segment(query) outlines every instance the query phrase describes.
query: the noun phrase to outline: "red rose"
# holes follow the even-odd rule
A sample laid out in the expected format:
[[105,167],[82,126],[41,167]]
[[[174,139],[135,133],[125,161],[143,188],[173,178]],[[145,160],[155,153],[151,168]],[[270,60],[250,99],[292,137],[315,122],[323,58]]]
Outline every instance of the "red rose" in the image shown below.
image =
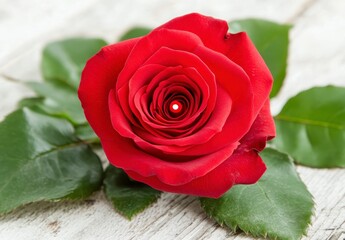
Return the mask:
[[89,60],[83,72],[79,91],[79,95],[86,117],[99,138],[110,163],[122,169],[133,179],[147,184],[159,190],[210,197],[219,197],[235,184],[253,184],[259,179],[266,169],[258,153],[265,147],[266,141],[275,135],[274,123],[270,113],[269,96],[272,84],[272,77],[267,67],[246,33],[229,34],[227,22],[197,14],[189,14],[172,20],[154,30],[146,36],[125,41],[104,47],[100,52]]

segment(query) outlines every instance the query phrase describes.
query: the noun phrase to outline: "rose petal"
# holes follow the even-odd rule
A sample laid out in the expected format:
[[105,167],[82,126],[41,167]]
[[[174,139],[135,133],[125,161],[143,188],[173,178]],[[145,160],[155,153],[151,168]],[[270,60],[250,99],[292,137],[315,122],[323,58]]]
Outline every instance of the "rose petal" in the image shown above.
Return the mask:
[[191,160],[183,162],[178,162],[164,161],[164,159],[156,157],[143,151],[135,146],[132,141],[132,140],[119,135],[110,140],[103,140],[102,143],[103,148],[110,162],[114,165],[127,171],[134,171],[141,175],[146,177],[155,176],[163,183],[170,185],[177,186],[185,184],[193,180],[194,179],[204,175],[211,171],[219,165],[229,157],[237,146],[237,144],[228,146],[214,153],[210,154]]
[[[198,45],[194,50],[195,55],[177,50],[171,49],[164,47],[155,53],[147,62],[151,64],[160,64],[168,66],[174,65],[178,63],[183,63],[184,66],[189,63],[198,64],[197,70],[205,69],[201,66],[205,63],[215,75],[217,81],[226,92],[230,95],[233,102],[233,108],[224,128],[217,138],[210,141],[216,141],[219,148],[223,147],[225,136],[228,142],[235,142],[240,140],[249,130],[251,125],[254,120],[253,111],[253,94],[250,81],[247,75],[242,68],[237,65],[223,55],[214,51]],[[194,146],[200,150],[205,149],[205,146]],[[208,74],[208,70],[202,73],[203,77]],[[201,65],[198,57],[203,61]],[[241,122],[237,120],[241,118]],[[199,142],[199,145],[204,142]]]
[[137,69],[146,62],[146,60],[162,47],[168,47],[174,49],[185,50],[183,51],[191,52],[194,48],[202,43],[199,37],[195,34],[183,31],[164,29],[161,29],[153,31],[138,42],[131,52],[129,56],[131,60],[130,63],[126,64],[121,73],[118,80],[117,85],[117,89],[121,88],[122,86],[127,84],[128,81]]
[[266,142],[271,139],[276,135],[274,121],[271,114],[270,109],[269,98],[268,98],[253,124],[249,132],[240,140],[241,144],[239,147],[245,151],[252,149],[259,151],[263,150],[266,146]]
[[177,193],[187,194],[206,197],[217,198],[224,194],[227,191],[235,184],[245,183],[246,184],[256,183],[265,171],[266,167],[262,160],[255,150],[249,152],[236,152],[219,166],[212,171],[205,175],[191,181],[185,184],[176,186],[176,185],[167,184],[161,181],[161,179],[155,176],[146,177],[139,174],[135,171],[125,170],[128,175],[135,180],[145,183],[154,188],[159,190]]
[[217,90],[215,77],[206,64],[197,56],[189,52],[182,51],[169,48],[165,47],[162,47],[154,54],[147,60],[147,64],[159,64],[167,66],[167,67],[172,66],[181,65],[184,67],[194,67],[203,78],[204,79],[195,79],[198,80],[205,80],[200,82],[201,87],[206,81],[208,88],[202,87],[203,96],[203,100],[200,106],[196,116],[203,112],[203,116],[197,124],[199,126],[204,124],[208,118],[214,107],[217,94]]
[[[188,156],[195,156],[200,155],[207,154],[211,153],[208,148],[205,148],[197,154],[194,151],[191,155],[187,149],[203,143],[208,144],[211,138],[216,134],[221,132],[228,117],[231,111],[231,100],[227,94],[220,88],[218,95],[215,108],[209,119],[205,125],[198,131],[193,134],[189,134],[185,137],[169,139],[170,138],[162,138],[147,134],[145,132],[137,131],[138,136],[142,136],[146,141],[135,139],[136,143],[145,150],[150,151],[154,149],[158,149],[168,154],[171,153]],[[233,142],[223,140],[224,144],[220,145],[223,147]],[[182,146],[186,146],[188,148],[177,148]],[[194,131],[194,128],[191,128],[190,131]],[[158,145],[155,145],[149,143],[154,143]]]
[[[233,102],[233,106],[232,111],[227,121],[224,131],[221,133],[227,136],[227,140],[232,142],[237,141],[247,133],[254,119],[253,112],[253,95],[255,95],[252,89],[250,81],[246,73],[237,65],[223,55],[219,53],[201,46],[195,49],[195,52],[209,67],[215,75],[217,82],[230,96]],[[227,128],[230,131],[226,131]]]
[[111,89],[115,86],[118,75],[122,69],[130,52],[134,46],[139,40],[138,38],[107,46],[101,49],[101,51],[94,56],[87,62],[82,75],[78,93],[80,99],[87,119],[90,124],[98,136],[103,139],[111,139],[116,132],[112,127],[108,105],[108,96]]
[[195,13],[185,15],[174,19],[161,26],[159,29],[162,28],[187,31],[195,34],[200,37],[205,46],[218,52],[222,53],[234,62],[243,68],[243,69],[248,75],[252,83],[254,95],[253,108],[253,113],[255,117],[262,107],[271,90],[273,80],[270,72],[261,56],[248,36],[245,32],[234,34],[228,34],[228,25],[226,21],[202,15]]
[[223,49],[223,45],[222,41],[223,41],[227,33],[228,29],[228,25],[226,21],[221,20],[206,16],[196,13],[192,13],[179,17],[175,18],[156,29],[164,29],[164,28],[168,29],[181,30],[193,33],[197,35],[202,41],[205,46],[209,48],[213,49],[217,51]]
[[[117,92],[121,89],[121,98],[123,99],[128,98],[129,94],[129,89],[128,82],[136,71],[139,68],[146,62],[148,58],[163,46],[189,51],[195,48],[197,45],[202,44],[201,40],[195,34],[182,31],[164,29],[160,29],[162,30],[153,31],[149,34],[140,40],[133,48],[128,58],[131,59],[123,68],[119,75],[118,80],[116,84],[116,88]],[[126,112],[130,112],[129,105],[124,103],[121,108]]]
[[161,72],[166,70],[166,67],[158,64],[152,64],[150,65],[146,65],[138,69],[135,75],[129,80],[128,84],[130,92],[125,88],[121,88],[117,90],[117,98],[121,106],[130,106],[122,108],[124,113],[131,123],[137,126],[141,126],[138,121],[135,120],[133,115],[133,113],[140,122],[141,114],[135,106],[133,100],[136,94],[141,88],[149,83],[155,76]]
[[[145,90],[146,97],[152,98],[152,103],[154,110],[151,118],[150,114],[146,114],[146,117],[150,119],[152,124],[157,128],[167,128],[166,123],[172,124],[170,120],[162,118],[152,118],[157,115],[162,114],[162,110],[164,103],[165,99],[164,95],[169,94],[164,92],[167,91],[171,92],[171,87],[176,86],[184,86],[186,91],[188,90],[193,92],[194,97],[197,99],[201,98],[201,91],[204,92],[203,98],[207,101],[209,97],[209,93],[208,86],[204,82],[200,75],[195,74],[193,75],[192,69],[188,68],[183,68],[184,67],[180,66],[175,67],[166,67],[166,69],[157,74],[147,86]],[[193,116],[185,121],[178,124],[184,126],[190,124],[198,116]],[[200,104],[197,106],[191,106],[192,108],[199,109],[199,111],[203,111],[206,107],[206,104],[199,106]],[[130,96],[132,96],[132,102],[134,98],[135,92],[138,87],[134,87],[130,92]],[[139,75],[139,71],[135,73],[132,79],[134,80]],[[190,79],[188,75],[192,75],[194,77],[198,77],[195,79]],[[143,111],[148,110],[152,107],[151,106],[142,109]],[[169,125],[169,128],[177,126],[173,124],[173,125]],[[146,69],[144,66],[142,69]],[[131,108],[133,111],[137,111]]]
[[[176,75],[162,82],[168,83],[162,88],[161,86],[157,87],[157,91],[162,91],[166,95],[161,97],[164,99],[158,99],[160,100],[157,105],[157,109],[152,113],[150,111],[149,100],[147,94],[140,95],[137,103],[136,102],[136,106],[142,110],[144,114],[142,115],[143,121],[152,127],[165,131],[172,131],[180,129],[184,129],[193,122],[193,117],[189,115],[189,118],[185,119],[178,118],[172,115],[169,109],[170,102],[177,98],[189,105],[185,105],[183,110],[179,116],[183,116],[190,111],[189,107],[194,109],[194,97],[186,87],[182,85],[181,80],[185,83],[190,81],[186,76],[182,75]],[[160,111],[159,118],[155,118],[152,116],[159,115],[155,112]],[[157,99],[153,98],[153,101],[157,101]],[[193,104],[191,106],[188,104]]]
[[224,52],[230,59],[236,63],[241,66],[248,75],[251,81],[254,94],[253,108],[255,117],[258,114],[270,93],[273,83],[273,79],[271,74],[263,59],[246,33],[242,32],[237,34],[229,34],[226,43],[227,49],[224,50]]
[[[204,127],[194,134],[183,138],[176,138],[172,139],[162,138],[154,138],[151,134],[145,135],[145,139],[139,137],[145,133],[145,130],[140,134],[134,132],[132,126],[126,121],[126,117],[122,114],[121,109],[116,100],[114,90],[111,91],[109,95],[109,104],[111,119],[113,126],[117,131],[120,134],[124,137],[131,138],[141,148],[149,152],[156,152],[158,150],[168,154],[173,153],[179,153],[183,155],[190,155],[187,150],[190,147],[200,143],[207,143],[216,133],[221,132],[225,122],[226,122],[231,110],[231,100],[227,94],[220,89],[218,94],[216,106],[212,114],[210,119]],[[204,149],[198,154],[193,153],[192,155],[196,155],[209,154],[208,149]],[[217,150],[224,147],[232,143],[232,142],[223,141],[222,147],[218,146]],[[156,141],[162,145],[160,145],[150,143]],[[233,144],[237,145],[237,141]],[[147,141],[148,138],[150,142]]]

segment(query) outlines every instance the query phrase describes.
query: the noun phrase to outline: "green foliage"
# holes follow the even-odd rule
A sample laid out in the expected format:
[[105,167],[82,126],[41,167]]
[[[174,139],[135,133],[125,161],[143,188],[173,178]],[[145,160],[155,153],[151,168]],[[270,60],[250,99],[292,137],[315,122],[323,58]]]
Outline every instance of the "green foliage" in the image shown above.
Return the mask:
[[75,127],[75,133],[78,138],[84,141],[91,143],[100,143],[100,141],[98,137],[88,123],[87,123],[83,125],[79,125]]
[[77,89],[79,85],[81,73],[88,59],[98,52],[101,48],[107,44],[104,40],[96,38],[70,38],[72,39],[67,39],[50,43],[44,48],[43,53],[41,65],[42,73],[45,80],[55,80],[61,81],[65,83],[71,87]]
[[137,182],[130,179],[124,171],[113,166],[109,165],[105,172],[104,187],[105,193],[107,197],[112,203],[115,209],[124,216],[130,219],[135,215],[141,212],[158,199],[161,193],[158,191],[142,183]]
[[263,177],[254,185],[237,185],[232,188],[219,199],[200,198],[202,206],[208,215],[215,219],[220,225],[224,225],[235,231],[239,229],[256,237],[268,237],[272,239],[300,239],[305,232],[311,220],[313,209],[313,201],[311,195],[299,177],[289,156],[272,149],[267,148],[260,154],[267,166],[267,170]]
[[0,213],[5,213],[14,209],[19,206],[32,202],[45,200],[70,199],[81,199],[86,197],[101,187],[103,173],[101,163],[99,159],[91,150],[88,146],[78,141],[74,134],[73,126],[65,120],[54,118],[34,112],[26,108],[14,112],[6,117],[0,125]]
[[133,27],[126,32],[120,37],[119,41],[121,41],[129,39],[143,36],[148,34],[152,29],[145,27]]
[[76,133],[79,138],[88,142],[100,142],[86,121],[81,105],[77,95],[77,89],[80,81],[81,73],[88,59],[99,51],[106,44],[105,40],[92,38],[73,38],[50,43],[44,48],[42,62],[42,72],[45,82],[27,82],[26,85],[36,93],[38,97],[22,99],[18,105],[20,108],[27,107],[37,112],[69,120],[76,127]]
[[44,99],[31,99],[30,102],[31,106],[27,104],[30,103],[26,99],[27,106],[33,107],[48,114],[68,119],[71,122],[75,125],[82,124],[86,124],[86,120],[79,100],[76,91],[64,83],[58,81],[42,82],[28,82],[27,84],[37,95]]
[[345,167],[345,87],[325,86],[327,87],[315,87],[300,93],[288,101],[281,111],[275,118],[277,132],[277,136],[273,141],[273,145],[278,149],[288,153],[294,158],[296,162],[307,166],[320,168],[329,167]]

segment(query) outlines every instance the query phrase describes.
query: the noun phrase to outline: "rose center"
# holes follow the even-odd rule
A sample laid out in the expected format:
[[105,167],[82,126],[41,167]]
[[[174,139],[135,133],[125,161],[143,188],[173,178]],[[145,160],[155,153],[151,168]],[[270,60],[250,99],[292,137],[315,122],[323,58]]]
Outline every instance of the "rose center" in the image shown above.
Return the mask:
[[181,102],[177,101],[178,100],[174,100],[170,103],[170,107],[169,108],[171,112],[177,114],[181,112],[182,110],[182,106]]

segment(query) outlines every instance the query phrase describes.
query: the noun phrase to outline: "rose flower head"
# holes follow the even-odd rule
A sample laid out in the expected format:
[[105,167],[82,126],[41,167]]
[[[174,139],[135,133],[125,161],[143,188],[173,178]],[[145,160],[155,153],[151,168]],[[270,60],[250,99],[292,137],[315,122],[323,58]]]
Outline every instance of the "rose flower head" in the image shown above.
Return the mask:
[[124,170],[130,178],[144,183],[158,190],[216,198],[223,194],[235,184],[251,184],[257,182],[267,168],[258,154],[266,146],[266,141],[275,136],[275,128],[269,105],[269,95],[272,85],[272,77],[265,63],[246,33],[229,34],[227,22],[194,13],[176,18],[151,31],[148,35],[106,46],[88,61],[83,72],[79,89],[79,96],[87,119],[91,126],[99,137],[107,157],[111,164]]

